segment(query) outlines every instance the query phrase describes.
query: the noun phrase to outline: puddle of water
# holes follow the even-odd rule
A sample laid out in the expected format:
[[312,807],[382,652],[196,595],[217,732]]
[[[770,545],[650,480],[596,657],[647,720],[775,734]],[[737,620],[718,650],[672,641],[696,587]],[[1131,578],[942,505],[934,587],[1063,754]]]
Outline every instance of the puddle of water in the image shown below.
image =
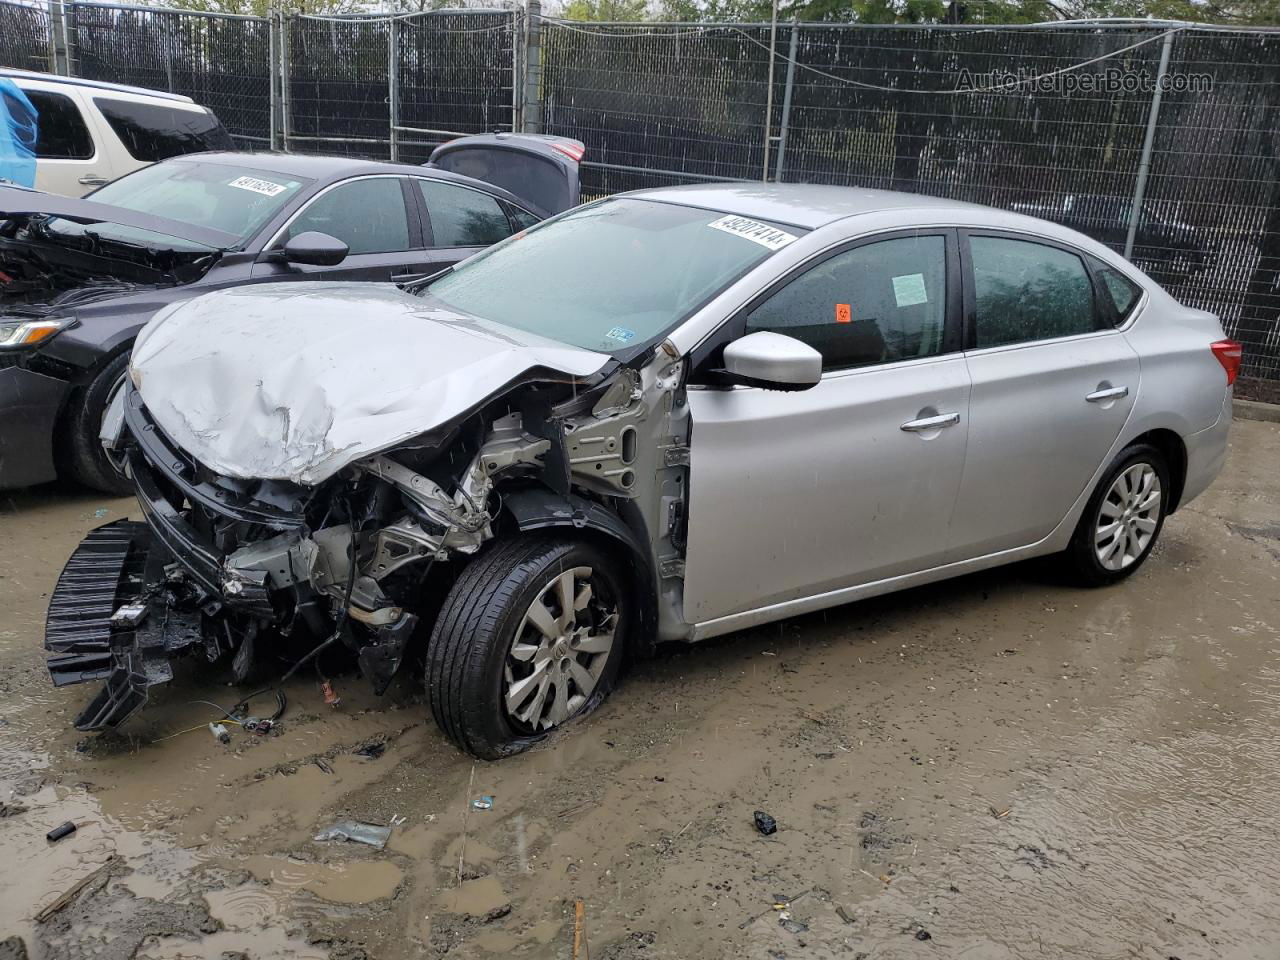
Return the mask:
[[228,865],[246,868],[256,877],[286,891],[306,890],[327,901],[348,904],[364,904],[392,896],[402,879],[402,871],[394,864],[385,860],[357,860],[338,863],[308,863],[271,855],[257,855]]

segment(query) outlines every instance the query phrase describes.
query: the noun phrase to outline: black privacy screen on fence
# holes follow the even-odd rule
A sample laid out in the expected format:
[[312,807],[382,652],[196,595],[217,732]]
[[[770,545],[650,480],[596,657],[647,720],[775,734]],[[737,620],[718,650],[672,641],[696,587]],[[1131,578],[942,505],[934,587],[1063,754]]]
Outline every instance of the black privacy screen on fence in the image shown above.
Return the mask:
[[270,101],[270,39],[268,21],[256,18],[232,17],[162,10],[117,9],[105,6],[76,5],[70,14],[74,63],[77,76],[185,94],[214,111],[242,149],[269,147]]
[[[180,92],[214,109],[241,146],[423,161],[433,145],[456,134],[532,127],[585,141],[584,196],[698,181],[773,179],[905,190],[987,204],[1062,222],[1124,252],[1184,303],[1213,311],[1245,346],[1244,374],[1280,381],[1280,32],[1147,23],[908,27],[779,23],[774,41],[768,24],[592,24],[543,19],[533,32],[519,11],[449,11],[402,16],[249,18],[86,3],[65,4],[65,29],[51,7],[0,2],[0,64],[48,71],[60,33],[72,74]],[[527,68],[536,32],[541,75]]]

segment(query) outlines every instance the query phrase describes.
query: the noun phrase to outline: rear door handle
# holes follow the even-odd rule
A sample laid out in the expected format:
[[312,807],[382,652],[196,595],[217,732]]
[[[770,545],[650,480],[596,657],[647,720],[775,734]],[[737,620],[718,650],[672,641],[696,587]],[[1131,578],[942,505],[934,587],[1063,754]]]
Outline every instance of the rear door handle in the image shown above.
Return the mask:
[[96,174],[88,174],[78,178],[78,182],[82,185],[93,186],[105,185],[109,182],[108,178],[95,175]]
[[959,412],[953,412],[909,421],[901,425],[901,430],[908,432],[922,432],[956,425],[961,421]]
[[1086,401],[1092,403],[1099,403],[1123,398],[1128,396],[1129,391],[1127,386],[1120,386],[1095,391],[1086,396]]

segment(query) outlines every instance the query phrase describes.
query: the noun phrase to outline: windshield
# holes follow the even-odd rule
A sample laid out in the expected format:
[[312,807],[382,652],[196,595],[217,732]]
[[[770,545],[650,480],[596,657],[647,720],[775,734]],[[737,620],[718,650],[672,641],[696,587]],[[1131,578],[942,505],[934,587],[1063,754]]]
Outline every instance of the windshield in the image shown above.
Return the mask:
[[611,353],[637,347],[661,335],[751,267],[796,238],[800,231],[707,210],[645,200],[621,198],[588,205],[524,234],[519,234],[458,266],[429,286],[430,294],[455,309],[582,348]]
[[[104,186],[90,195],[89,199],[130,210],[230,233],[246,242],[310,180],[234,165],[193,161],[170,161],[152,165]],[[91,229],[97,235],[135,243],[143,236],[146,243],[173,246],[170,237],[104,223],[93,225]]]

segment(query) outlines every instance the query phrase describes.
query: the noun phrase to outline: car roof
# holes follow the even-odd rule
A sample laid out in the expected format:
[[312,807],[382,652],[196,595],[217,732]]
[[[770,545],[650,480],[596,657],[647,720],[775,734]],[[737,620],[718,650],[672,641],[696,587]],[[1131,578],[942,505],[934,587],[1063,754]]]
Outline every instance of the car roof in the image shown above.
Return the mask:
[[959,217],[971,216],[974,211],[992,209],[975,204],[916,194],[855,187],[807,184],[775,184],[735,182],[658,188],[631,192],[629,196],[699,207],[730,214],[811,229],[816,229],[853,215],[903,209],[928,209],[933,216],[950,212]]
[[0,77],[18,80],[24,79],[64,85],[68,85],[156,98],[194,105],[194,101],[188,96],[156,90],[121,84],[77,78],[4,67],[0,67]]
[[348,157],[256,151],[233,152],[229,151],[186,154],[171,158],[161,163],[184,163],[197,162],[246,167],[261,171],[312,179],[320,186],[355,176],[375,174],[411,175],[455,182],[482,190],[524,209],[529,205],[510,192],[487,182],[431,167]]

